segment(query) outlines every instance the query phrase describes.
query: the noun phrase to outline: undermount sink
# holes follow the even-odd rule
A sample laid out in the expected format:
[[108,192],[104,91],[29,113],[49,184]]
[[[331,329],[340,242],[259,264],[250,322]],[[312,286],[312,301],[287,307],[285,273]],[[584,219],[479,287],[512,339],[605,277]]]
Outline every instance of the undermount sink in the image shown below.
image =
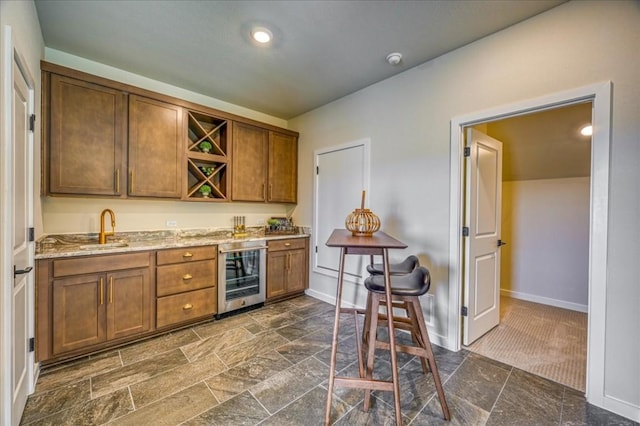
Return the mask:
[[128,246],[128,244],[123,242],[111,242],[113,243],[97,244],[99,243],[94,244],[90,244],[82,245],[79,248],[82,250],[93,250],[108,249],[126,247]]

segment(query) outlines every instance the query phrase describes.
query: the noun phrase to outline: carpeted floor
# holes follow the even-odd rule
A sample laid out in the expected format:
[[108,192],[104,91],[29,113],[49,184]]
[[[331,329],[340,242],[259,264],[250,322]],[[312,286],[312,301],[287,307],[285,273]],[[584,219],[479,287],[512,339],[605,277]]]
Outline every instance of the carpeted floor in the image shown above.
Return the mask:
[[587,314],[560,308],[505,297],[501,297],[501,319],[499,325],[471,345],[467,349],[489,358],[494,359],[581,391],[585,391],[586,366]]

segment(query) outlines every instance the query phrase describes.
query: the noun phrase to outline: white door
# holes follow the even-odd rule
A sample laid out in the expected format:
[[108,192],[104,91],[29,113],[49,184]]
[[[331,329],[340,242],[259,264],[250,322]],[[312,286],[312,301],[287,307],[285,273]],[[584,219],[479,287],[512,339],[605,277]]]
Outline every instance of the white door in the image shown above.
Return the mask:
[[[314,262],[313,266],[315,271],[330,275],[337,276],[337,269],[339,262],[339,250],[328,248],[325,244],[334,229],[339,228],[345,228],[345,219],[361,202],[362,190],[367,190],[367,205],[369,205],[368,179],[369,175],[369,140],[362,140],[346,145],[315,152],[315,162],[316,168],[315,187],[314,230],[315,239]],[[358,278],[362,275],[362,259],[357,256],[348,256],[345,260],[345,273]]]
[[466,195],[465,218],[468,235],[465,239],[464,278],[464,305],[467,309],[467,315],[463,317],[463,344],[468,345],[500,323],[500,264],[501,200],[502,158],[502,143],[470,127],[467,131],[466,145],[469,150],[469,155],[466,159]]
[[29,233],[30,224],[32,219],[32,154],[33,134],[30,130],[30,117],[33,111],[33,91],[29,86],[28,79],[19,65],[19,56],[11,46],[5,46],[5,55],[3,63],[3,73],[10,82],[6,95],[11,101],[5,112],[8,139],[4,151],[7,155],[2,164],[6,169],[2,179],[8,184],[2,203],[4,207],[3,218],[7,221],[2,228],[8,238],[3,239],[4,256],[10,257],[10,271],[3,271],[12,278],[3,289],[3,309],[6,313],[3,317],[3,355],[7,356],[0,367],[4,376],[2,383],[6,397],[3,403],[9,405],[10,416],[5,413],[5,421],[10,418],[11,424],[19,424],[30,387],[30,358],[28,341],[31,334],[30,322],[33,281],[33,256]]

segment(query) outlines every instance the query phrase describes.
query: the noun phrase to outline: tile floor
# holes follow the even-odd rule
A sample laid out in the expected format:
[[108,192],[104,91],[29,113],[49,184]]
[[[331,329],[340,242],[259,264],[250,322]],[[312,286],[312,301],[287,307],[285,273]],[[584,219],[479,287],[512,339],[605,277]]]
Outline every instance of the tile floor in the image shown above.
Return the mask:
[[[195,326],[108,352],[46,369],[41,374],[34,394],[29,397],[21,423],[25,425],[279,425],[319,425],[323,424],[334,309],[332,305],[304,296],[231,317]],[[587,404],[581,394],[569,388],[464,350],[457,353],[434,347],[452,416],[451,425],[638,425],[633,422]],[[401,353],[399,357],[401,388],[402,412],[405,425],[444,424],[432,377],[422,373],[420,363],[413,357]],[[375,392],[371,411],[362,412],[363,391],[341,388],[336,390],[332,411],[332,422],[337,425],[373,425],[394,424],[393,402],[389,392]],[[352,316],[342,320],[337,369],[341,375],[357,375]],[[377,356],[375,370],[379,376],[390,377],[388,353]]]

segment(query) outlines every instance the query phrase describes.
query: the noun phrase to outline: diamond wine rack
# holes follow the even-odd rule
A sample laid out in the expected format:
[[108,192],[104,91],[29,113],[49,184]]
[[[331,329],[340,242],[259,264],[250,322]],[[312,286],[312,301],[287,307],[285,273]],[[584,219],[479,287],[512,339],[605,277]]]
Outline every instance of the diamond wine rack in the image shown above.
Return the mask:
[[188,124],[188,138],[186,154],[188,184],[184,198],[189,200],[204,201],[228,201],[230,180],[228,176],[229,149],[230,143],[228,132],[229,123],[225,120],[188,110],[187,114]]

